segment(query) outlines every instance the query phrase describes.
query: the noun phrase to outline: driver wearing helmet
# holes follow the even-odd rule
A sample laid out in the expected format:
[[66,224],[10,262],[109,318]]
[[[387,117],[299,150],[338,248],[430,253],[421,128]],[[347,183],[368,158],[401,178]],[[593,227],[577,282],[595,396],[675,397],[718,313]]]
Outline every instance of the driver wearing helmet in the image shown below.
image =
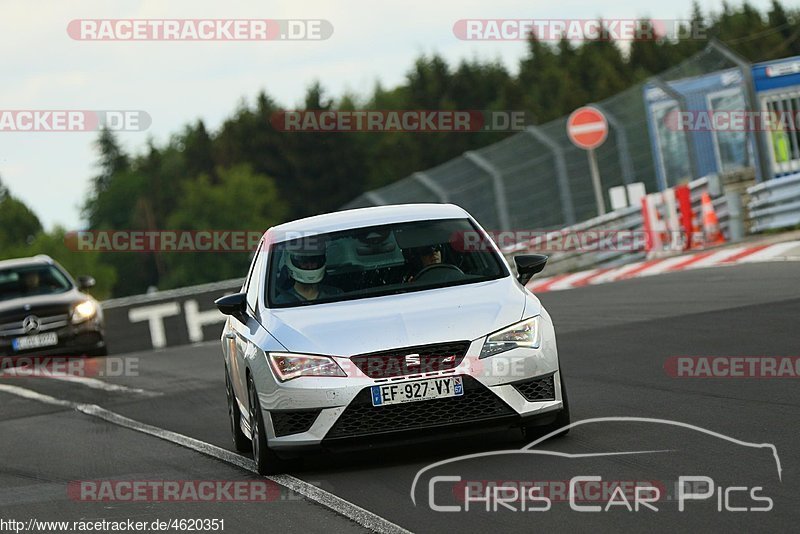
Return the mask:
[[287,251],[285,263],[290,276],[294,282],[292,286],[278,295],[276,299],[277,304],[312,301],[332,297],[343,293],[342,289],[321,284],[326,272],[326,256],[324,250],[317,251]]

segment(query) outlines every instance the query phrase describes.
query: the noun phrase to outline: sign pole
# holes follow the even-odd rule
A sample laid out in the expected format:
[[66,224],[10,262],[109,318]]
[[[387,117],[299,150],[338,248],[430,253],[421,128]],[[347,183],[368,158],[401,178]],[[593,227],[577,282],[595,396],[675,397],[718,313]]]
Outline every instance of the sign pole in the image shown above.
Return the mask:
[[606,213],[604,198],[603,197],[601,181],[596,157],[594,148],[587,150],[591,176],[597,207],[598,215],[605,215]]
[[596,158],[595,149],[603,144],[608,134],[608,122],[601,110],[591,106],[585,106],[573,111],[567,121],[567,134],[572,143],[578,147],[587,151],[591,179],[595,197],[598,216],[606,215],[606,211],[598,163]]

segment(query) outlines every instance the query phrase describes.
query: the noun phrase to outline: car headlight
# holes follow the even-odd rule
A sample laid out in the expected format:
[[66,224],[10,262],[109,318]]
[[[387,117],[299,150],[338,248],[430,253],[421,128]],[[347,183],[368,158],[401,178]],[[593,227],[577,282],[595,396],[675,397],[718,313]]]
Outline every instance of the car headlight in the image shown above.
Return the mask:
[[525,320],[505,328],[495,333],[489,335],[484,343],[479,358],[483,358],[504,352],[518,347],[537,348],[539,344],[539,315]]
[[77,304],[73,307],[71,320],[73,324],[77,324],[93,318],[97,312],[97,305],[92,300],[87,300]]
[[341,368],[332,358],[325,356],[290,353],[268,353],[268,358],[272,367],[280,381],[288,381],[303,376],[345,377],[346,373]]

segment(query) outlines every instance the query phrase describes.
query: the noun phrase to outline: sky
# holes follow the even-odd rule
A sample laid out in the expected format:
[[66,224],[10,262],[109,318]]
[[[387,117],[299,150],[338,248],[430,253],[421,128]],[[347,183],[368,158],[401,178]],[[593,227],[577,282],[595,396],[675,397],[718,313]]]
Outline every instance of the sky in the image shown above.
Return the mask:
[[[527,48],[522,41],[466,41],[455,38],[452,25],[458,20],[479,18],[550,19],[630,18],[688,19],[692,0],[616,0],[612,1],[544,0],[405,0],[399,3],[356,0],[251,1],[185,0],[165,2],[158,0],[93,0],[57,1],[4,0],[0,5],[0,55],[4,80],[0,87],[0,110],[143,110],[153,121],[145,131],[118,134],[125,149],[134,153],[144,152],[150,139],[159,144],[200,118],[214,132],[242,101],[251,102],[262,89],[284,107],[299,107],[308,85],[318,80],[332,98],[348,92],[368,96],[377,82],[388,88],[401,83],[418,55],[439,53],[452,65],[463,59],[501,60],[514,73]],[[49,231],[57,224],[73,230],[85,227],[79,211],[97,169],[96,132],[0,132],[0,177],[10,192],[31,207]],[[178,19],[325,19],[333,25],[333,36],[323,41],[108,42],[72,40],[66,26],[74,19]],[[769,0],[751,0],[751,4],[763,11],[769,7]],[[703,9],[721,9],[721,1],[703,2]]]

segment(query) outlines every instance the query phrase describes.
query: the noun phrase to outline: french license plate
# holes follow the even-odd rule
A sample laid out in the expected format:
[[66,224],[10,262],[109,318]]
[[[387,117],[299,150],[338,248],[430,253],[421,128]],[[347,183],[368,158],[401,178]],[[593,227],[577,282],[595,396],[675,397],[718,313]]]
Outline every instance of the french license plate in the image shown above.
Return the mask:
[[15,351],[25,350],[46,347],[58,345],[58,335],[54,332],[49,333],[27,336],[28,337],[15,338],[12,342],[12,346]]
[[380,406],[427,400],[459,396],[463,395],[463,379],[459,376],[454,377],[438,378],[403,383],[385,384],[371,387],[372,400],[373,406]]

